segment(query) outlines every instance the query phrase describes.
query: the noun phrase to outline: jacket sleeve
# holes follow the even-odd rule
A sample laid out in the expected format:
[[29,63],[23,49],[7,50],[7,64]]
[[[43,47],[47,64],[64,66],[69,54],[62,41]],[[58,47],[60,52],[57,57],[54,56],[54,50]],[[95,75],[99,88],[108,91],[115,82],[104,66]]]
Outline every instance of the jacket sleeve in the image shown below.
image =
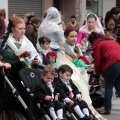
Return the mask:
[[46,94],[44,94],[44,92],[42,88],[37,84],[35,86],[34,93],[34,97],[39,101],[44,101],[46,96]]
[[60,80],[57,79],[55,83],[56,89],[59,93],[61,98],[64,100],[65,98],[69,98],[68,97],[65,93],[63,89],[63,87],[60,81]]
[[82,38],[83,40],[83,34],[81,30],[78,34],[78,36],[76,44],[81,44]]

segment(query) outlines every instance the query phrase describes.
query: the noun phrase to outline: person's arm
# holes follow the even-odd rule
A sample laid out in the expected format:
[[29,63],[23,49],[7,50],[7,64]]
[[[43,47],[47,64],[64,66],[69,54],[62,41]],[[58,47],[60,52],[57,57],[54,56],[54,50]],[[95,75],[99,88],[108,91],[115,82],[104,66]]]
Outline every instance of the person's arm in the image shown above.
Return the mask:
[[30,57],[31,55],[30,61],[31,63],[41,65],[42,63],[42,58],[41,57],[31,42],[30,42],[29,46],[30,50]]
[[64,102],[68,103],[70,100],[66,94],[65,95],[64,89],[60,81],[61,80],[55,80],[55,83],[56,89],[59,93],[62,100],[63,99]]
[[34,96],[39,102],[39,100],[44,101],[46,96],[46,94],[44,94],[42,88],[37,84],[41,84],[40,83],[36,83],[34,91]]
[[4,63],[0,61],[0,67],[5,67],[7,69],[11,68],[11,65],[8,63]]

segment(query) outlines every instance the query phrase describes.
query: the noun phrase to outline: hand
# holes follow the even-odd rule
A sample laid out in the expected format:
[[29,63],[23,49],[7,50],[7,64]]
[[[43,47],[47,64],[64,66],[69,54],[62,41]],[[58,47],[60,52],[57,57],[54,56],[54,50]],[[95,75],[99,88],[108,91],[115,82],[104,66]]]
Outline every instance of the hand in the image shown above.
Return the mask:
[[81,44],[77,44],[77,45],[81,50],[83,46]]
[[58,101],[58,96],[56,95],[55,97],[55,101]]
[[7,63],[4,63],[3,66],[7,69],[11,68],[11,64]]
[[67,103],[71,106],[73,106],[74,105],[74,101],[72,100],[71,100]]
[[45,99],[47,101],[51,101],[52,100],[52,96],[46,96]]
[[32,62],[34,64],[39,64],[40,62],[38,58],[36,57],[38,56],[35,56]]
[[87,49],[87,47],[86,46],[82,46],[82,49]]
[[82,97],[80,96],[76,98],[80,101],[82,100]]

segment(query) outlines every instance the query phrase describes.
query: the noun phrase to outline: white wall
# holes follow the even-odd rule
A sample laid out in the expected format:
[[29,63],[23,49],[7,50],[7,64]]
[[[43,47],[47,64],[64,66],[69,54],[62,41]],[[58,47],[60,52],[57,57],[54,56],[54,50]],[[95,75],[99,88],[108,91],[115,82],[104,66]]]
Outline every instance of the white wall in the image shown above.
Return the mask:
[[86,9],[86,0],[81,0],[80,8],[81,18],[81,26],[82,26],[84,21],[86,17],[87,12]]
[[116,0],[103,0],[103,17],[104,19],[106,14],[112,7],[116,7]]
[[6,11],[6,18],[8,21],[8,0],[0,0],[0,9],[5,9]]

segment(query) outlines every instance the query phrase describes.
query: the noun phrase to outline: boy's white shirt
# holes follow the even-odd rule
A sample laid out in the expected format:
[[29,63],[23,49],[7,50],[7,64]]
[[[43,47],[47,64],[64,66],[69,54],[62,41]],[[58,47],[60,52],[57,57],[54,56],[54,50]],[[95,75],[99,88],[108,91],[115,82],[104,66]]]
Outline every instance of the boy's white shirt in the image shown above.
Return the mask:
[[[65,85],[66,83],[67,88],[68,87],[70,93],[71,91],[72,95],[72,99],[74,96],[73,91],[72,93],[73,88],[72,90],[70,83],[69,85],[69,79],[68,81],[64,80],[61,79],[61,80]],[[68,103],[71,99],[67,97],[67,98],[64,99],[64,102]],[[81,97],[81,94],[77,94],[76,96],[76,100],[78,97]]]

